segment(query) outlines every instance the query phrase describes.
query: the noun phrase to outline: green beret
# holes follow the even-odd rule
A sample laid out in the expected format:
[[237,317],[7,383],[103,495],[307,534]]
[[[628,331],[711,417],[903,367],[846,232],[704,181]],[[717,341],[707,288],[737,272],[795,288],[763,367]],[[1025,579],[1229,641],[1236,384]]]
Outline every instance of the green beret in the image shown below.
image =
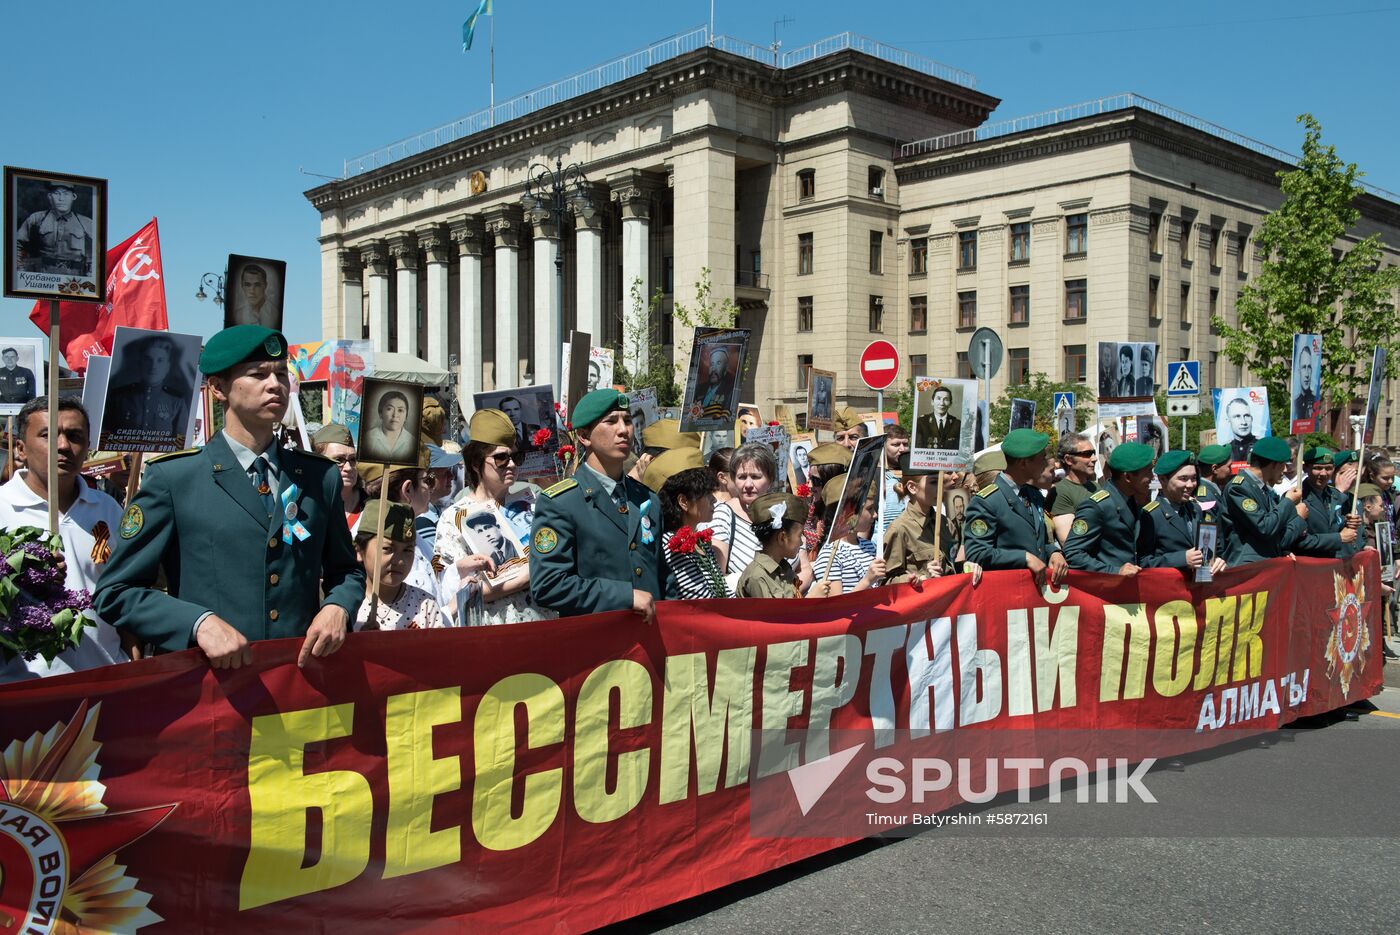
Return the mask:
[[571,416],[571,421],[575,430],[590,428],[611,412],[616,411],[629,412],[629,400],[626,395],[613,388],[601,388],[588,393],[574,406]]
[[903,478],[908,478],[926,476],[932,476],[940,473],[936,470],[923,468],[915,468],[911,467],[911,455],[908,451],[900,456],[898,464],[898,470]]
[[1356,450],[1344,449],[1333,454],[1333,462],[1334,466],[1339,466],[1357,460]]
[[656,456],[647,467],[643,475],[642,481],[645,486],[658,493],[670,478],[686,470],[706,467],[700,448],[682,447],[667,450]]
[[816,446],[811,449],[808,456],[809,464],[813,465],[838,464],[844,467],[850,467],[852,456],[852,451],[844,446],[829,441]]
[[1010,431],[1002,442],[1001,449],[1007,458],[1030,458],[1046,450],[1049,439],[1049,435],[1029,429],[1021,428]]
[[643,447],[648,448],[661,448],[669,450],[679,448],[701,448],[701,439],[699,433],[683,433],[679,431],[680,422],[675,419],[660,419],[645,428],[642,433]]
[[[412,510],[408,505],[391,501],[384,504],[383,519],[383,536],[392,542],[411,543],[415,542],[414,517]],[[360,533],[377,534],[380,518],[380,500],[376,499],[368,502],[360,516],[358,529]]]
[[1259,460],[1282,463],[1286,463],[1292,459],[1292,453],[1287,442],[1276,436],[1269,436],[1256,441],[1253,445],[1250,453],[1251,457]]
[[218,374],[246,361],[283,360],[288,354],[286,338],[279,332],[259,325],[245,324],[224,329],[209,339],[202,352],[199,363],[199,370],[206,375]]
[[973,474],[981,474],[987,471],[1003,471],[1007,468],[1006,455],[999,449],[985,452],[975,458],[973,468]]
[[468,431],[469,439],[474,442],[481,442],[499,446],[515,447],[517,440],[514,425],[505,413],[496,409],[480,409],[473,414],[469,422]]
[[1135,442],[1127,442],[1116,446],[1109,458],[1108,467],[1117,472],[1132,472],[1151,466],[1155,455],[1155,449],[1148,445]]
[[1212,467],[1228,463],[1230,459],[1230,448],[1226,445],[1217,444],[1205,446],[1201,450],[1197,459],[1198,463],[1205,466]]
[[336,444],[354,447],[354,443],[347,427],[334,423],[329,423],[317,431],[312,437],[313,445]]
[[1184,450],[1172,450],[1165,453],[1158,458],[1154,470],[1156,474],[1162,477],[1168,477],[1184,466],[1195,464],[1192,453]]
[[1331,465],[1335,454],[1332,450],[1322,446],[1314,446],[1306,449],[1302,459],[1304,464],[1316,464]]
[[1356,492],[1358,499],[1364,500],[1381,495],[1381,491],[1378,485],[1370,483],[1362,483],[1357,488]]
[[750,519],[755,526],[771,524],[772,516],[771,509],[779,504],[783,505],[784,511],[781,515],[784,522],[794,522],[801,524],[806,522],[809,511],[807,502],[785,492],[770,492],[759,497],[753,501],[748,509]]

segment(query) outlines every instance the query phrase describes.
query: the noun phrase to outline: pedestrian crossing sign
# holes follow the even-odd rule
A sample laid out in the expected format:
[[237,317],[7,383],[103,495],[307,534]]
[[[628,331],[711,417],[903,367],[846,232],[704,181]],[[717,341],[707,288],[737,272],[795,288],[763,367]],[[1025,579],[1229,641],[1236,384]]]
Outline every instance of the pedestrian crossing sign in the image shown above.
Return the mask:
[[1073,409],[1075,404],[1075,394],[1072,392],[1055,392],[1053,395],[1053,404],[1052,409],[1057,412],[1064,408]]
[[1199,377],[1200,363],[1196,360],[1169,362],[1167,370],[1167,387],[1166,392],[1168,396],[1191,396],[1200,394],[1200,381]]

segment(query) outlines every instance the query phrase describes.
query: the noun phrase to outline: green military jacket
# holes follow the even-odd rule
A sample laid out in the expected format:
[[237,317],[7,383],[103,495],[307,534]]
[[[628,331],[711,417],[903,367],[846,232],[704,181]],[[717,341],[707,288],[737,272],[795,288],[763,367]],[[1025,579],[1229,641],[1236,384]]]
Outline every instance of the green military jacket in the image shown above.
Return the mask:
[[[140,489],[125,512],[109,558],[97,584],[93,607],[102,618],[164,652],[190,648],[194,623],[207,612],[212,612],[251,640],[302,636],[323,604],[345,608],[352,622],[365,593],[365,572],[357,560],[343,508],[337,464],[318,455],[287,449],[277,451],[284,490],[294,483],[298,489],[296,518],[309,535],[284,541],[284,514],[269,514],[221,432],[202,449],[157,460],[148,465]],[[155,589],[160,571],[164,571],[169,591]]]
[[1229,521],[1222,491],[1215,483],[1202,477],[1199,481],[1195,494],[1195,498],[1204,511],[1211,514],[1217,526],[1217,544],[1219,553],[1223,556],[1226,550],[1229,532]]
[[1280,496],[1265,486],[1252,472],[1245,470],[1233,478],[1224,491],[1225,509],[1230,525],[1226,555],[1227,562],[1233,566],[1289,554],[1304,534],[1304,525],[1300,522],[1293,500]]
[[[1184,510],[1179,508],[1164,496],[1160,495],[1143,508],[1140,521],[1151,524],[1153,535],[1153,554],[1150,567],[1165,567],[1185,570],[1189,567],[1186,560],[1186,552],[1197,547],[1199,529],[1202,524],[1214,523],[1215,517],[1214,510],[1204,510],[1194,501],[1188,500],[1183,504]],[[1217,551],[1220,544],[1217,539]]]
[[677,587],[662,554],[662,523],[659,497],[639,482],[625,475],[622,480],[626,504],[620,508],[609,496],[595,471],[582,464],[573,476],[547,488],[537,500],[532,526],[530,556],[531,588],[534,599],[541,606],[567,616],[632,609],[632,590],[650,591],[656,601],[678,597]]
[[884,555],[887,565],[886,583],[891,584],[910,581],[915,574],[925,574],[927,563],[938,560],[944,574],[954,573],[952,556],[956,554],[957,546],[947,519],[940,511],[935,518],[942,525],[938,550],[934,549],[935,517],[924,513],[918,505],[911,502],[903,513],[891,523],[884,536]]
[[1122,565],[1131,563],[1140,567],[1154,567],[1156,551],[1154,529],[1151,522],[1143,522],[1142,511],[1120,491],[1116,484],[1108,481],[1075,510],[1075,519],[1064,545],[1065,558],[1072,569],[1117,574]]
[[1344,543],[1341,538],[1346,516],[1351,504],[1351,497],[1329,485],[1319,490],[1310,481],[1304,480],[1303,503],[1308,507],[1308,516],[1295,522],[1303,524],[1297,543],[1293,551],[1299,555],[1328,558],[1348,558],[1365,546],[1360,528],[1357,539],[1350,543]]
[[796,586],[796,573],[789,562],[776,560],[760,551],[750,563],[738,580],[735,596],[742,598],[797,598],[802,597]]
[[998,570],[1026,568],[1025,553],[1029,552],[1048,562],[1051,555],[1060,549],[1045,509],[1044,499],[1040,491],[1027,485],[1025,499],[1005,473],[998,475],[993,483],[982,488],[969,502],[964,526],[963,543],[966,561],[978,564],[985,570]]

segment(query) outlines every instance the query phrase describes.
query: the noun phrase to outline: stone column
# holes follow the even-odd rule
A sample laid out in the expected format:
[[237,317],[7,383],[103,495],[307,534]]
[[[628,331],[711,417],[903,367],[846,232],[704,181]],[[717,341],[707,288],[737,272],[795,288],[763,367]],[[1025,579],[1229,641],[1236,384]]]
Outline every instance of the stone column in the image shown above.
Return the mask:
[[445,229],[437,224],[416,229],[418,245],[425,251],[427,267],[426,345],[420,355],[429,363],[444,370],[448,369],[451,350],[448,314],[449,262],[454,251]]
[[465,412],[474,411],[474,394],[482,390],[483,349],[481,339],[482,316],[484,304],[482,290],[482,268],[486,239],[480,219],[474,216],[462,215],[448,219],[450,237],[457,247],[459,258],[459,290],[460,342],[458,355],[460,368],[459,400]]
[[390,237],[389,248],[396,264],[397,316],[397,344],[396,351],[414,357],[420,356],[418,344],[418,295],[417,286],[418,246],[416,236],[411,233],[398,233]]
[[562,318],[561,299],[556,264],[559,256],[560,246],[557,219],[549,211],[536,211],[527,216],[533,228],[534,324],[533,372],[535,384],[561,385],[558,376],[563,335],[559,329]]
[[[623,361],[629,373],[640,373],[648,370],[654,324],[651,320],[649,305],[651,290],[649,259],[649,224],[654,186],[639,171],[631,170],[610,178],[611,199],[619,203],[622,209],[623,311]],[[633,306],[633,289],[639,286],[642,302],[640,313]]]
[[[675,303],[689,305],[696,302],[695,286],[708,268],[711,288],[709,299],[716,304],[735,298],[735,184],[736,170],[733,138],[720,133],[712,133],[686,141],[684,151],[672,150],[673,207],[676,218],[685,220],[674,228],[673,276]],[[684,370],[688,365],[694,330],[677,323],[674,332],[674,363]],[[819,236],[816,248],[819,262],[823,248]],[[865,255],[863,242],[854,252],[859,256]]]
[[497,389],[516,387],[519,380],[519,279],[518,260],[522,222],[520,209],[513,206],[500,206],[487,213],[485,224],[486,233],[495,239],[496,335],[495,362],[493,386]]
[[602,258],[603,230],[606,190],[598,186],[589,185],[588,190],[590,201],[589,211],[583,211],[574,205],[576,252],[576,329],[591,334],[594,346],[602,346],[604,337],[603,302],[603,269]]
[[362,333],[363,317],[363,267],[358,253],[353,249],[341,249],[338,254],[341,284],[341,296],[343,337],[353,340],[359,339]]
[[368,273],[369,287],[369,337],[374,351],[389,351],[389,322],[388,317],[389,295],[389,265],[390,259],[387,246],[384,242],[375,241],[359,245],[359,255]]

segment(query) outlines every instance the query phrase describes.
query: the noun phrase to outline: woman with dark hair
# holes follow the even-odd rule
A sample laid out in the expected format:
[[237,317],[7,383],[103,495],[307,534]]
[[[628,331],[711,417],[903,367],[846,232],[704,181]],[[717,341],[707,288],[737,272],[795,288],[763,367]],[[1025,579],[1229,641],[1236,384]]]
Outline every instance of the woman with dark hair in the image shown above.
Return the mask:
[[396,390],[391,390],[380,397],[376,407],[378,423],[365,432],[366,438],[361,447],[364,458],[371,461],[381,458],[392,463],[407,463],[412,461],[418,438],[410,432],[409,402],[405,394]]
[[716,485],[714,490],[716,503],[727,503],[737,496],[737,491],[733,486],[730,462],[735,449],[728,447],[713,452],[708,461],[708,467],[714,474],[716,478]]
[[[713,471],[704,466],[681,471],[665,481],[659,492],[664,526],[663,539],[663,553],[675,579],[682,599],[705,599],[728,595],[728,591],[717,593],[716,584],[702,562],[709,561],[716,577],[723,560],[714,541],[694,535],[714,518],[716,477]],[[682,538],[677,548],[672,548],[672,541],[679,533]],[[713,536],[711,532],[700,536]]]

